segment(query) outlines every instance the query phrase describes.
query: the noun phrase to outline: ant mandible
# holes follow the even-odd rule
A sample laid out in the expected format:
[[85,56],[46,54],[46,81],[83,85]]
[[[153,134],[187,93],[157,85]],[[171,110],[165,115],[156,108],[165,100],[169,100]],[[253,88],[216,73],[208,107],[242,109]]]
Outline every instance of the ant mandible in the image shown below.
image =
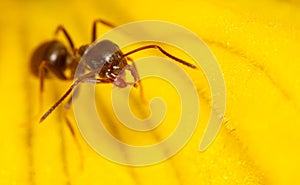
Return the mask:
[[[59,105],[63,102],[79,83],[86,82],[93,82],[99,84],[110,83],[120,88],[124,88],[128,85],[132,85],[137,88],[138,77],[138,73],[134,64],[133,60],[128,57],[137,52],[148,49],[156,49],[169,58],[175,61],[194,69],[198,68],[194,65],[189,63],[179,58],[172,55],[157,44],[146,45],[123,54],[118,45],[109,40],[102,40],[89,49],[88,55],[85,55],[85,68],[89,70],[89,72],[77,78],[67,91],[41,118],[40,122],[44,121],[57,107]],[[59,31],[63,32],[68,41],[72,51],[72,53],[68,52],[67,47],[61,42],[57,40],[48,41],[38,47],[33,54],[31,61],[31,67],[33,74],[40,77],[40,92],[44,92],[44,79],[49,76],[48,73],[52,72],[55,76],[61,80],[72,80],[77,67],[81,58],[85,53],[90,44],[84,45],[76,49],[70,36],[63,26],[59,26],[56,31],[56,35]],[[116,27],[102,19],[98,19],[93,22],[92,41],[93,43],[96,39],[96,26],[99,22],[111,28]],[[123,75],[125,70],[129,70],[134,79],[134,83],[125,82],[125,75]],[[69,76],[65,76],[68,69],[70,71]],[[133,64],[127,64],[129,59]]]

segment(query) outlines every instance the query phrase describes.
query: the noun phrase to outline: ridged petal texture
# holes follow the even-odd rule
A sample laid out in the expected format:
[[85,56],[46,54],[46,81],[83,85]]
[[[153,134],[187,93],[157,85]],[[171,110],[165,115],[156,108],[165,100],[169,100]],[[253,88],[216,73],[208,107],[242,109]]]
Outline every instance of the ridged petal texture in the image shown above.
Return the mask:
[[[274,185],[299,184],[300,157],[300,59],[299,55],[300,41],[300,5],[298,1],[288,0],[284,1],[266,0],[255,2],[248,0],[238,0],[229,2],[218,0],[204,2],[195,0],[184,1],[170,0],[160,1],[156,0],[148,1],[122,0],[100,1],[20,1],[15,0],[1,2],[0,31],[0,85],[1,89],[0,144],[0,185],[44,185],[48,184],[65,185],[69,184],[142,185],[158,184],[162,185],[239,184],[270,184]],[[151,19],[169,21],[186,27],[203,39],[215,55],[223,72],[226,85],[226,113],[220,133],[210,147],[205,152],[199,152],[198,148],[210,113],[210,91],[205,81],[195,81],[201,102],[200,117],[197,129],[185,147],[173,157],[159,164],[143,167],[132,167],[120,165],[102,157],[89,147],[78,130],[71,110],[68,115],[73,125],[81,149],[78,148],[64,121],[62,105],[41,124],[38,124],[39,112],[39,79],[31,74],[29,68],[30,56],[37,45],[52,38],[56,27],[60,24],[64,25],[73,38],[76,47],[91,41],[91,23],[99,17],[118,25],[133,21]],[[174,128],[173,122],[176,112],[167,112],[167,118],[159,136],[150,138],[152,133],[144,136],[140,133],[135,135],[118,127],[109,104],[111,85],[104,85],[96,89],[102,93],[96,99],[100,114],[108,123],[110,132],[126,142],[142,145],[156,142],[161,138],[165,138]],[[171,87],[163,82],[145,81],[144,88],[146,96],[151,97],[159,93],[170,107],[176,107],[179,103],[177,94],[170,91]],[[43,112],[57,100],[70,86],[71,81],[63,82],[54,78],[46,79]],[[110,29],[99,25],[98,35],[103,34]],[[140,103],[132,103],[133,110],[140,110]],[[189,72],[193,71],[185,68]]]

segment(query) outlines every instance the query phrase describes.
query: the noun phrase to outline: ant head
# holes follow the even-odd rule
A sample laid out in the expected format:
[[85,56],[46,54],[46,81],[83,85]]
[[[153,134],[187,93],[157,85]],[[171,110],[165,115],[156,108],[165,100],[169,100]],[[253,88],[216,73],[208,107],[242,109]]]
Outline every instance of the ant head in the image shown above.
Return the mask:
[[120,49],[119,46],[112,42],[108,40],[105,40],[98,42],[95,44],[86,49],[83,56],[85,65],[91,70],[96,69],[101,69],[99,74],[100,76],[104,76],[108,73],[113,73],[117,76],[121,70],[127,65],[127,61],[126,60],[123,56],[123,54]]

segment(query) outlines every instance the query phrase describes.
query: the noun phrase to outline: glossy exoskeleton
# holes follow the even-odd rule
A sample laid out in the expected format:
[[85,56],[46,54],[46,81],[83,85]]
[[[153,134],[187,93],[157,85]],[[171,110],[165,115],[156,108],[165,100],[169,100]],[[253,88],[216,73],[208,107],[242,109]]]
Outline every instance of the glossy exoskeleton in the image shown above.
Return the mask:
[[[74,74],[80,60],[83,55],[85,56],[85,61],[84,66],[89,72],[77,78],[71,86],[63,96],[41,117],[40,122],[46,119],[51,112],[70,94],[79,83],[86,82],[91,82],[99,84],[106,83],[111,83],[120,88],[124,88],[128,85],[133,85],[137,88],[138,78],[138,73],[133,61],[128,57],[132,54],[147,49],[156,49],[166,56],[178,62],[191,68],[196,69],[196,66],[172,55],[157,44],[146,45],[135,49],[124,54],[117,44],[109,40],[103,40],[93,44],[93,47],[89,47],[91,44],[83,45],[77,51],[69,35],[63,27],[59,26],[56,32],[62,31],[66,37],[71,48],[71,52],[69,52],[64,44],[56,40],[50,41],[43,44],[35,50],[31,62],[32,73],[40,77],[41,83],[40,89],[43,93],[43,82],[46,76],[48,78],[50,71],[57,77],[62,80],[68,80],[73,79]],[[101,23],[110,27],[114,27],[113,25],[105,21],[99,19],[99,20],[94,21],[93,28],[92,41],[95,41],[96,37],[96,24]],[[134,83],[125,81],[125,70],[129,70],[134,79]],[[69,70],[69,76],[67,76],[65,72]],[[84,55],[88,47],[88,54]]]

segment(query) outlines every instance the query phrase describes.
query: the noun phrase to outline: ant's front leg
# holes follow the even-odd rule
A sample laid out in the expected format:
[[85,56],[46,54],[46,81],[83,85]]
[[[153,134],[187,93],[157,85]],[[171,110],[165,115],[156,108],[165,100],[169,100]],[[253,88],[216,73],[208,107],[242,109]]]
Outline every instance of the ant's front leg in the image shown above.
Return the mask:
[[132,59],[127,57],[132,63],[132,65],[127,65],[124,67],[124,71],[125,70],[131,71],[130,72],[134,79],[134,84],[132,85],[136,88],[139,87],[140,92],[140,96],[142,100],[142,101],[146,102],[144,95],[142,83],[140,79],[140,77],[135,64],[133,60]]
[[137,82],[140,87],[142,92],[142,85],[140,79],[139,74],[136,67],[135,63],[133,59],[129,57],[126,58],[133,64],[131,65],[129,65],[129,64],[124,67],[124,71],[125,70],[131,71],[130,72],[133,77],[135,82],[134,87],[137,87]]
[[126,74],[124,69],[114,80],[113,84],[118,87],[120,88],[124,88],[128,86],[129,85],[131,85],[135,87],[136,85],[136,83],[134,82],[126,82],[125,77]]

